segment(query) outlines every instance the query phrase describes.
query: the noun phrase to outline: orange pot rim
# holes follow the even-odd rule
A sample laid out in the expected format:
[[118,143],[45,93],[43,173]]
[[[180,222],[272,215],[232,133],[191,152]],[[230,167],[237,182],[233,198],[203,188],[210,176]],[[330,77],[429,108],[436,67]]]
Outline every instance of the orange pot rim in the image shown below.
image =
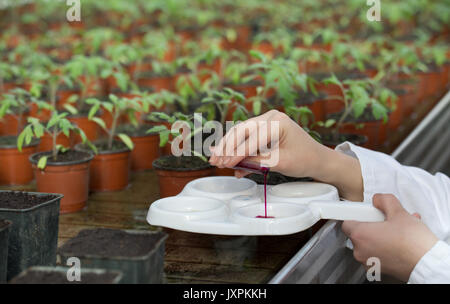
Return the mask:
[[158,160],[163,158],[167,158],[173,155],[165,155],[167,156],[162,156],[154,160],[152,163],[153,168],[157,171],[161,171],[178,172],[191,172],[207,170],[214,168],[213,166],[208,163],[205,163],[205,165],[197,168],[169,168],[163,167],[157,163]]
[[[57,162],[47,163],[47,166],[59,167],[60,166],[69,166],[82,164],[90,162],[94,157],[94,154],[90,152],[84,151],[77,151],[87,154],[86,158],[81,160],[77,160],[65,162]],[[43,155],[48,153],[52,151],[44,151],[42,152],[38,152],[31,155],[30,154],[29,160],[33,165],[37,165],[38,161],[38,160],[33,159],[39,155]]]
[[[22,147],[22,150],[25,149],[33,148],[39,145],[40,141],[39,139],[33,139],[31,143]],[[0,150],[14,150],[12,149],[18,150],[17,145],[0,145]]]

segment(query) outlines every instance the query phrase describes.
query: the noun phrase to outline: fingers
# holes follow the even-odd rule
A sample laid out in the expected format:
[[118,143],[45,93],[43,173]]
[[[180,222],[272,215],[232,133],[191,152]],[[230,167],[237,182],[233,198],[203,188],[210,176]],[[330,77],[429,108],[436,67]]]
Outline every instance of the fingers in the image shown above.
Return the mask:
[[394,195],[390,194],[375,194],[373,197],[373,205],[380,210],[386,215],[386,219],[388,220],[396,214],[400,212],[406,212],[404,208],[402,206],[399,201]]
[[346,235],[351,238],[352,233],[357,230],[357,228],[360,224],[360,222],[354,221],[344,221],[341,228],[345,235]]
[[210,159],[210,163],[215,166],[232,167],[248,156],[256,156],[261,149],[267,150],[268,145],[274,137],[272,133],[277,133],[276,136],[279,136],[279,128],[271,128],[271,123],[268,123],[277,115],[278,111],[270,111],[262,115],[248,120],[237,125],[230,129],[227,133],[221,140],[218,145],[211,150],[212,154]]
[[235,170],[235,177],[240,178],[244,177],[250,174],[251,172],[243,170]]

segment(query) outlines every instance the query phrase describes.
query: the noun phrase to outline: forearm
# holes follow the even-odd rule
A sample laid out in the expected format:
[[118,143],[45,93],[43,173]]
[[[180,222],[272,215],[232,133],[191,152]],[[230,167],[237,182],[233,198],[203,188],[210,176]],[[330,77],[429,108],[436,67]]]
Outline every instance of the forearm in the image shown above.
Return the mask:
[[363,201],[363,180],[361,172],[361,167],[358,159],[352,157],[340,152],[324,147],[317,152],[317,165],[313,166],[314,170],[311,174],[312,177],[317,180],[322,182],[334,185],[338,190],[341,197],[348,200],[355,201]]

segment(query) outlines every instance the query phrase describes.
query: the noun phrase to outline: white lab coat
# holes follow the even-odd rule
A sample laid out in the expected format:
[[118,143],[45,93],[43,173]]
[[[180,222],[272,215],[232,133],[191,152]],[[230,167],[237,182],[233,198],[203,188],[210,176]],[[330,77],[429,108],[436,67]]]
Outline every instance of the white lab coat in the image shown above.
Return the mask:
[[407,211],[411,213],[417,212],[421,215],[421,219],[440,240],[420,259],[411,274],[408,283],[450,283],[450,178],[440,173],[433,175],[421,169],[402,165],[389,155],[373,151],[346,142],[336,147],[336,150],[357,158],[361,166],[364,190],[364,202],[372,202],[373,195],[377,193],[389,193],[395,195]]

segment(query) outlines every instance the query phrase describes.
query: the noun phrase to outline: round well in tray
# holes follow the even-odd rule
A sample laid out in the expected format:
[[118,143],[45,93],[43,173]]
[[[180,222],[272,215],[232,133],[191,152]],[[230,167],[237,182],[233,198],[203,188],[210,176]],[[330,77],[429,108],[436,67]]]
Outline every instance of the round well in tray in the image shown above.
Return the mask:
[[254,195],[257,190],[257,185],[254,181],[244,178],[239,179],[235,177],[225,176],[215,176],[213,177],[206,177],[197,179],[187,184],[183,192],[184,194],[189,195],[211,197],[223,200],[227,200],[240,195]]
[[251,229],[255,235],[262,234],[288,234],[297,232],[308,228],[314,224],[319,219],[318,215],[313,213],[307,206],[291,203],[275,203],[267,205],[267,214],[268,218],[260,217],[265,215],[265,208],[264,204],[255,204],[242,207],[235,210],[232,215],[232,221],[246,227],[246,229]]
[[212,198],[183,196],[178,196],[174,197],[170,197],[162,199],[152,204],[150,210],[155,215],[157,215],[160,220],[170,221],[185,220],[193,220],[214,219],[225,218],[227,215],[227,208],[223,202]]
[[339,200],[337,189],[333,186],[327,184],[315,182],[293,182],[276,185],[272,187],[268,191],[268,202],[283,202],[304,203],[308,203],[313,200]]

